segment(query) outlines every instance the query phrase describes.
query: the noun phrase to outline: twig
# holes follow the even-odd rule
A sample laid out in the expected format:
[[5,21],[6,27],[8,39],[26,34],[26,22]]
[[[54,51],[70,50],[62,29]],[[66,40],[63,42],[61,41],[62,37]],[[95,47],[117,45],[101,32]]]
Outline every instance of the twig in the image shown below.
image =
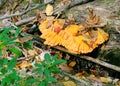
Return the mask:
[[19,21],[14,24],[17,26],[18,26],[29,22],[35,19],[36,17],[35,16],[33,17],[27,18]]
[[[65,72],[62,72],[63,74],[83,84],[81,86],[92,86],[92,84],[88,80],[84,80],[76,77],[76,76],[73,76],[72,75]],[[84,85],[83,85],[84,84]]]
[[32,10],[37,8],[42,7],[42,6],[52,2],[52,0],[51,0],[47,2],[42,4],[38,4],[33,7],[32,7],[28,9],[23,12],[17,14],[13,14],[6,16],[4,16],[0,17],[0,21],[1,20],[9,18],[16,16],[20,16]]
[[79,4],[83,4],[88,2],[92,0],[73,0],[71,3],[64,5],[56,9],[55,9],[53,13],[54,15],[58,13],[59,11],[68,9],[69,8]]

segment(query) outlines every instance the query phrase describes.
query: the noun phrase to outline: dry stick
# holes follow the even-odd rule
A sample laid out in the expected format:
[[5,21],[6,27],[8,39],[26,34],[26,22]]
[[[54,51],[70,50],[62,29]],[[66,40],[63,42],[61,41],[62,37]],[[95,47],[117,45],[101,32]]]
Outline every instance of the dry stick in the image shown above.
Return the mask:
[[88,2],[92,0],[73,0],[72,2],[66,5],[62,6],[57,9],[55,9],[53,13],[54,15],[58,13],[59,11],[68,9],[69,8],[79,4],[83,4]]
[[28,9],[23,12],[17,14],[13,14],[6,16],[4,16],[0,17],[0,21],[1,20],[9,18],[16,16],[20,16],[30,11],[39,7],[43,7],[42,6],[52,2],[54,0],[51,0],[47,2],[42,4],[38,4],[33,7],[32,7]]
[[35,16],[33,17],[27,18],[19,21],[14,24],[17,26],[18,26],[29,22],[35,19],[37,17]]
[[[81,79],[76,77],[77,76],[72,76],[72,75],[65,72],[62,72],[63,74],[81,83],[82,83],[81,86],[92,86],[93,85],[89,82],[91,81]],[[84,84],[85,85],[83,85],[83,84]]]
[[52,47],[59,50],[73,55],[81,58],[95,63],[103,66],[114,70],[120,72],[120,67],[107,63],[98,59],[95,59],[89,56],[82,56],[74,54],[70,52],[64,48],[58,46],[54,47]]

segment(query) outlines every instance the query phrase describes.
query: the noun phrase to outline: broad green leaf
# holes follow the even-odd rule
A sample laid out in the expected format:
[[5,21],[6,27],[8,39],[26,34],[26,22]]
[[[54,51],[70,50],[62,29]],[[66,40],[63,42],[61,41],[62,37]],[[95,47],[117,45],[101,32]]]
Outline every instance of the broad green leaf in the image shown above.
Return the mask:
[[17,62],[15,57],[13,57],[11,61],[10,59],[10,62],[8,64],[8,69],[10,70],[14,68]]
[[21,51],[17,48],[12,46],[8,48],[10,52],[11,52],[17,56],[18,56],[18,57],[22,55]]
[[60,59],[62,60],[58,60],[53,63],[52,66],[55,66],[65,62],[67,61]]
[[44,56],[46,62],[49,63],[51,62],[51,58],[50,60],[51,57],[47,52]]

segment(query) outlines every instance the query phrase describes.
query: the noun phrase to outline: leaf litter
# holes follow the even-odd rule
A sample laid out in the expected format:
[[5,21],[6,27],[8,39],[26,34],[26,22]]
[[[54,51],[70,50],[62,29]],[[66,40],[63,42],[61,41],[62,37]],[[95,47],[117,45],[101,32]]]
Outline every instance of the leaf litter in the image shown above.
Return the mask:
[[[43,19],[39,21],[40,25],[39,26],[40,32],[41,30],[42,35],[39,36],[44,39],[46,39],[45,40],[44,44],[52,46],[56,46],[57,45],[61,46],[61,45],[68,49],[71,52],[77,54],[85,54],[91,52],[97,47],[101,44],[108,40],[109,36],[107,33],[102,30],[102,26],[99,21],[99,17],[93,14],[93,9],[89,9],[90,14],[89,15],[90,18],[88,20],[87,19],[83,25],[77,25],[73,18],[65,19],[60,19],[56,18],[53,16],[51,16],[54,10],[53,6],[49,4],[48,4],[45,11],[46,12],[46,19]],[[104,74],[104,76],[100,76],[99,72],[102,72],[95,69],[94,70],[90,69],[90,73],[87,73],[87,71],[83,69],[84,70],[77,73],[75,72],[76,70],[75,68],[78,64],[77,60],[69,60],[73,57],[67,54],[66,53],[66,58],[63,54],[63,52],[60,52],[53,49],[54,50],[52,50],[48,48],[47,50],[45,49],[41,49],[35,46],[34,46],[32,50],[26,49],[22,49],[21,47],[21,50],[23,54],[23,56],[17,59],[17,64],[15,67],[16,70],[24,70],[27,74],[27,71],[29,71],[28,73],[30,73],[34,68],[34,64],[45,60],[44,57],[45,53],[54,54],[59,54],[58,59],[62,59],[63,58],[67,60],[69,62],[67,63],[60,64],[58,68],[59,68],[63,71],[72,74],[74,73],[74,76],[81,79],[85,80],[87,79],[91,81],[93,86],[104,86],[102,85],[109,83],[113,83],[117,85],[115,86],[119,86],[120,84],[119,78],[118,80],[113,80],[113,78],[108,76],[107,74]],[[61,84],[62,82],[64,86],[77,86],[75,82],[68,79],[67,80],[65,75],[64,78],[66,81],[61,81]],[[18,38],[14,41],[20,43],[24,43],[32,39],[31,35],[26,38]],[[11,58],[12,58],[13,55],[8,55],[6,51],[5,53],[6,53],[4,57]],[[62,77],[63,79],[63,76],[61,75],[54,75],[54,77]],[[41,17],[45,16],[44,14],[39,14]],[[58,7],[59,7],[63,4],[59,4]],[[17,20],[14,19],[14,22],[18,21]],[[64,0],[62,1],[67,2],[68,1]],[[80,40],[82,41],[77,41]],[[76,49],[78,50],[73,50]],[[72,0],[68,0],[70,1]],[[64,2],[60,2],[62,3]],[[107,72],[106,70],[105,72]],[[48,16],[50,17],[47,17]]]

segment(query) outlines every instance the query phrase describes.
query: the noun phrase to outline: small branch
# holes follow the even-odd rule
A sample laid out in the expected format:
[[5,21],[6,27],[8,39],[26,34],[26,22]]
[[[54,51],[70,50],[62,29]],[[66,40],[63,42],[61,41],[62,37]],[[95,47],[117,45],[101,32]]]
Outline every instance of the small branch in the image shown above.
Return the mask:
[[[81,86],[88,86],[92,86],[92,85],[89,81],[78,78],[76,76],[72,76],[72,75],[65,72],[63,72],[63,74],[75,80],[76,81],[80,82],[81,84],[82,82]],[[84,84],[85,85],[83,85],[83,84]]]
[[36,17],[35,16],[33,17],[27,18],[19,21],[14,24],[17,26],[18,26],[29,22],[35,19]]
[[33,7],[29,8],[23,12],[17,14],[13,14],[6,16],[4,16],[0,17],[0,21],[1,20],[9,18],[16,16],[20,16],[30,11],[43,6],[44,5],[48,4],[52,2],[52,0],[51,0],[47,2],[42,4],[38,4]]
[[79,4],[83,4],[88,2],[92,0],[73,0],[72,2],[66,5],[60,7],[54,10],[53,14],[55,15],[56,14],[60,11],[65,10]]

